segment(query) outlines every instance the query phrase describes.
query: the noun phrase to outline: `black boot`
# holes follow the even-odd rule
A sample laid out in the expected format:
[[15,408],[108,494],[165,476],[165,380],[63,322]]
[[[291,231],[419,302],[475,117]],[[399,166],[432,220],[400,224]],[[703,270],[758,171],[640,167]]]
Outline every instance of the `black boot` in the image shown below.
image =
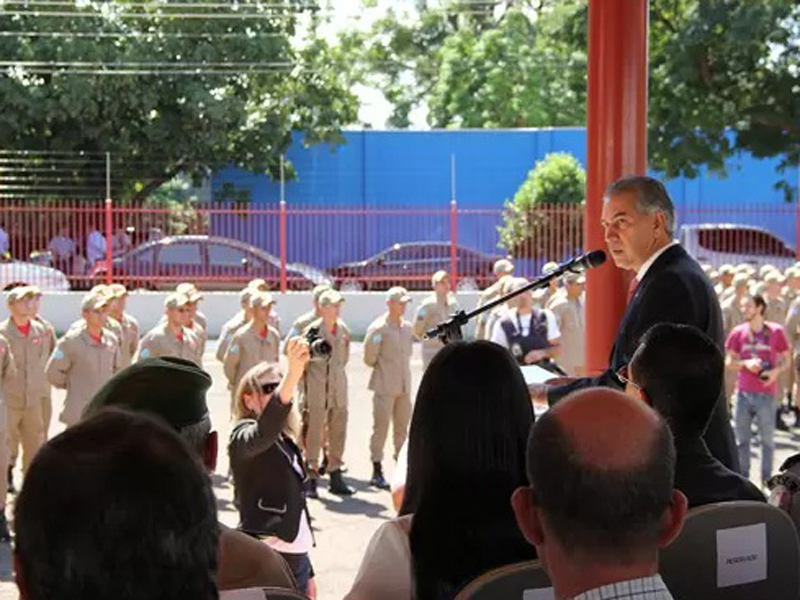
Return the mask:
[[383,490],[389,490],[391,485],[385,480],[382,469],[382,466],[380,462],[373,462],[373,474],[369,484]]
[[348,496],[353,494],[354,490],[348,486],[344,481],[341,470],[338,469],[330,472],[330,480],[329,491],[334,494]]
[[8,525],[7,519],[4,513],[0,513],[0,543],[7,543],[11,541],[11,536]]
[[13,466],[9,466],[7,471],[8,491],[9,493],[14,494],[16,493],[16,489],[14,485],[13,474]]
[[782,419],[782,412],[783,410],[781,406],[776,410],[775,417],[775,426],[777,430],[782,431],[790,431],[790,429]]
[[317,479],[311,477],[306,480],[305,485],[305,492],[306,498],[319,499],[319,496],[317,488]]
[[324,476],[326,474],[328,465],[328,457],[326,453],[323,453],[323,458],[318,471],[320,476]]

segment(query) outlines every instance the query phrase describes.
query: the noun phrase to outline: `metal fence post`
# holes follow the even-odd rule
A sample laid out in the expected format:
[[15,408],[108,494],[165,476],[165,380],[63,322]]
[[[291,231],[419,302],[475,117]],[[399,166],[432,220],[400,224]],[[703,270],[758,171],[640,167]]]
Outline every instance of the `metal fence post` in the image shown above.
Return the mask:
[[106,151],[106,188],[105,211],[106,247],[106,283],[110,286],[113,282],[113,217],[112,213],[113,209],[113,204],[111,196],[111,174],[110,153]]
[[280,260],[281,264],[280,285],[280,291],[284,294],[287,290],[287,277],[286,260],[287,256],[286,239],[286,203],[285,194],[284,155],[280,155],[280,192],[281,196],[280,201],[279,225],[280,229]]
[[451,242],[450,245],[450,266],[452,285],[455,290],[458,282],[457,247],[457,208],[456,185],[456,161],[454,153],[451,157],[451,192],[450,215]]

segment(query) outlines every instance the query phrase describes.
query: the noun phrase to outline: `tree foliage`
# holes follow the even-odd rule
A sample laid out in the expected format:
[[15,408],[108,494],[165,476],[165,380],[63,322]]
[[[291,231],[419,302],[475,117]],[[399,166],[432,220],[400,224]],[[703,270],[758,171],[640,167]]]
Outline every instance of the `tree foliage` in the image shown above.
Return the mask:
[[[0,59],[7,68],[0,70],[0,149],[43,152],[48,158],[62,152],[67,158],[51,169],[51,159],[31,159],[15,177],[33,189],[89,190],[91,195],[105,194],[104,163],[96,158],[109,151],[112,160],[113,192],[116,199],[140,201],[180,172],[199,179],[212,170],[234,165],[256,172],[278,175],[280,156],[291,143],[292,131],[304,131],[306,143],[339,143],[341,128],[357,119],[357,100],[350,91],[350,63],[345,56],[314,33],[314,17],[300,14],[308,0],[284,0],[266,5],[246,0],[227,8],[193,8],[191,3],[135,3],[110,0],[75,4],[64,17],[55,15],[64,8],[36,8],[38,15],[24,9],[0,11],[0,39]],[[201,13],[209,18],[180,18],[177,13]],[[301,31],[297,23],[301,17],[311,23]],[[226,17],[238,11],[248,18]]]
[[586,176],[584,169],[575,157],[567,153],[550,153],[535,165],[511,201],[506,201],[503,216],[503,224],[499,229],[500,238],[499,246],[508,250],[515,256],[530,256],[537,257],[555,253],[564,255],[574,251],[568,244],[577,237],[568,233],[582,230],[581,210],[573,210],[584,202]]
[[[649,141],[650,165],[668,175],[696,177],[704,166],[716,174],[725,172],[725,161],[739,151],[747,151],[758,157],[782,156],[782,167],[800,163],[800,6],[795,0],[650,0],[650,40]],[[474,16],[471,3],[453,1],[442,9],[421,3],[419,18],[401,20],[396,13],[379,22],[366,37],[366,70],[379,84],[395,109],[390,125],[406,128],[410,111],[419,106],[428,107],[428,125],[442,127],[523,127],[585,124],[586,103],[587,4],[585,0],[543,0],[539,2],[487,2],[490,8]],[[788,182],[780,182],[788,196],[798,197]]]

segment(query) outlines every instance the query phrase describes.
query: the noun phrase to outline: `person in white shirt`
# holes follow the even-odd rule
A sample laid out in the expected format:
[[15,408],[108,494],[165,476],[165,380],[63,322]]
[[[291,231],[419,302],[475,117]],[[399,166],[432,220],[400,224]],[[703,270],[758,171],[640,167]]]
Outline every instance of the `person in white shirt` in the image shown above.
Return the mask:
[[674,487],[676,452],[668,424],[646,403],[609,388],[589,388],[567,396],[540,418],[532,428],[527,447],[527,469],[530,485],[521,487],[514,492],[511,500],[518,524],[525,537],[536,549],[539,558],[552,583],[556,600],[673,600],[658,572],[659,550],[669,545],[680,534],[687,509],[688,499]]
[[[491,341],[508,349],[520,365],[542,364],[543,366],[558,355],[561,335],[556,318],[552,311],[535,306],[533,297],[528,291],[516,297],[516,305],[494,324]],[[519,290],[529,283],[523,278],[515,278],[508,287],[508,293]]]
[[107,247],[106,238],[99,230],[95,228],[88,234],[86,245],[87,260],[90,267],[95,265],[99,261],[106,259]]
[[383,523],[373,536],[346,600],[368,600],[453,599],[470,580],[495,567],[536,558],[533,548],[526,544],[515,523],[509,500],[515,488],[525,484],[524,449],[534,414],[523,376],[510,354],[493,343],[484,341],[449,343],[434,356],[420,383],[408,438],[408,477],[399,518]]

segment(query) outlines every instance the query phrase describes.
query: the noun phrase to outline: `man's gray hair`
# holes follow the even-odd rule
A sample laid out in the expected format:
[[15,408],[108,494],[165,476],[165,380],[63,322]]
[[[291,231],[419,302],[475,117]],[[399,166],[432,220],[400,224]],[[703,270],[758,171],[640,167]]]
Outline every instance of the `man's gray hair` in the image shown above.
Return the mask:
[[673,204],[665,187],[659,180],[646,176],[627,176],[619,179],[611,183],[606,190],[603,198],[607,199],[614,195],[627,192],[635,192],[637,199],[637,207],[640,212],[650,215],[656,212],[662,212],[665,217],[667,233],[671,238],[674,234],[675,226],[675,212]]
[[211,433],[212,425],[209,417],[207,414],[201,421],[183,427],[179,430],[179,434],[194,452],[201,457],[203,456],[206,448],[208,437]]

